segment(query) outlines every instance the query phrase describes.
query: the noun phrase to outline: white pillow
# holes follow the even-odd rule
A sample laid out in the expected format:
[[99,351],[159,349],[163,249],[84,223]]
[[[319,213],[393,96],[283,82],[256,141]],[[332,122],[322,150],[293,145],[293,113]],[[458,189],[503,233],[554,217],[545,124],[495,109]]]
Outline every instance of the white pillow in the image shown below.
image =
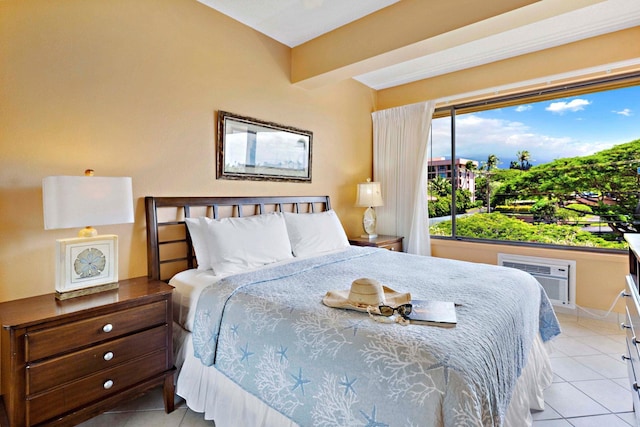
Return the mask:
[[198,266],[197,267],[198,270],[207,270],[211,269],[209,252],[206,241],[207,227],[208,222],[212,221],[210,218],[204,217],[198,218],[185,218],[185,222],[187,225],[192,242]]
[[239,273],[246,270],[286,259],[293,258],[284,217],[281,213],[271,213],[241,218],[226,218],[218,220],[211,220],[207,226],[207,242],[211,267],[216,275]]
[[348,239],[339,219],[337,215],[332,209],[326,212],[303,214],[285,213],[285,220],[293,253],[297,257],[320,254],[324,252],[341,249],[349,247]]

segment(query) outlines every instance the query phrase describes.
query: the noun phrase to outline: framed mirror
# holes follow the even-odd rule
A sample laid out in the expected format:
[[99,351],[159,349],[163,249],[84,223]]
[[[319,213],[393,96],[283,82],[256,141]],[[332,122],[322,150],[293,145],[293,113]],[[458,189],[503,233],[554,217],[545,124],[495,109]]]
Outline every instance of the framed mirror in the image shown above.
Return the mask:
[[217,179],[311,182],[312,145],[313,133],[309,131],[296,128],[237,115],[223,111],[219,111],[217,121]]

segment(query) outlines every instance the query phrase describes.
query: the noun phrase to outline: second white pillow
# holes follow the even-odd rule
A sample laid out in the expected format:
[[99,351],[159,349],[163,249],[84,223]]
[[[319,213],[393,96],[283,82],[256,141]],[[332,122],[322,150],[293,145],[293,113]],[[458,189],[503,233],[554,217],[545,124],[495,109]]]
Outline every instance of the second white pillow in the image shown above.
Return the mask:
[[293,252],[296,257],[310,256],[344,248],[349,247],[348,239],[340,221],[337,215],[333,210],[323,212],[303,214],[285,213],[285,220]]

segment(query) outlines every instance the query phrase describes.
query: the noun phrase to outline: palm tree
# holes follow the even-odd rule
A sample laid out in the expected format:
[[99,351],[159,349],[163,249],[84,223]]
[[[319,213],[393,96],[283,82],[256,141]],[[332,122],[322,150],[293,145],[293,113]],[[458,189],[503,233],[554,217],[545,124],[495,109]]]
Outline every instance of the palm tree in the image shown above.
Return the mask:
[[440,197],[445,196],[450,193],[450,185],[449,181],[445,178],[441,176],[437,176],[429,182],[429,185],[432,195],[438,196]]
[[491,193],[490,180],[491,170],[497,168],[500,159],[494,154],[490,154],[485,162],[484,166],[487,172],[486,176],[487,184],[487,212],[489,213],[491,212],[490,199]]
[[475,193],[476,189],[474,185],[472,189],[471,182],[471,176],[475,176],[475,172],[478,170],[476,162],[470,160],[465,163],[466,184],[466,188],[470,191],[471,195],[471,201],[475,203]]
[[486,164],[485,162],[486,170],[489,171],[496,168],[500,161],[500,159],[494,154],[490,154],[487,159]]
[[471,176],[477,168],[476,169],[476,165],[474,161],[468,160],[465,164],[465,176],[467,184],[467,189],[471,190],[470,185],[470,178]]
[[517,152],[517,158],[520,163],[520,170],[525,171],[523,170],[527,170],[530,168],[529,161],[530,157],[530,153],[526,150],[522,150]]

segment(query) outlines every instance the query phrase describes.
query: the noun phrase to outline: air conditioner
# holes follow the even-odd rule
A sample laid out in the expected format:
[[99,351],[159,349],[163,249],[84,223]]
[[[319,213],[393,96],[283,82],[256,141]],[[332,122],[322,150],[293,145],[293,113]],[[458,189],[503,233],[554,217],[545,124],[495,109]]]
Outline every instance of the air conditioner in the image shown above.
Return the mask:
[[575,261],[504,254],[498,254],[498,265],[518,269],[530,273],[542,286],[553,305],[558,305],[573,308],[575,299]]

